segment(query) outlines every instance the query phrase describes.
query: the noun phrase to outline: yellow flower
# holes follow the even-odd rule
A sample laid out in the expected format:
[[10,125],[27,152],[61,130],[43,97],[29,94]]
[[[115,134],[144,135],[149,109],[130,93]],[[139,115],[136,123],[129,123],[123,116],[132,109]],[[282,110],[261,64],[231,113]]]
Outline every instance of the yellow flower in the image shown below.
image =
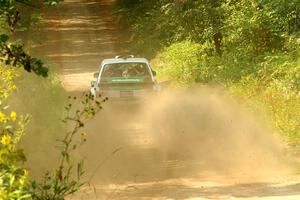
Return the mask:
[[1,122],[5,121],[6,117],[1,111],[0,113],[0,122]]
[[28,176],[29,174],[29,170],[25,169],[23,169],[24,173],[24,176]]
[[11,136],[7,134],[4,134],[1,139],[1,143],[6,146],[10,144],[11,142]]
[[83,132],[80,134],[82,138],[85,138],[87,134],[84,132]]
[[16,112],[12,112],[11,111],[10,118],[12,121],[16,121],[17,117],[17,113]]

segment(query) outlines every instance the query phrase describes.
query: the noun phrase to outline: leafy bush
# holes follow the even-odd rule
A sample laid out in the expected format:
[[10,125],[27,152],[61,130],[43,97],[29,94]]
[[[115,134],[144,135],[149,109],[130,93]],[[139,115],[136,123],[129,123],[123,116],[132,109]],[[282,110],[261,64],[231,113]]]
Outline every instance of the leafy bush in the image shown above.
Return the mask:
[[167,79],[174,81],[179,84],[188,85],[186,84],[191,84],[195,82],[197,77],[195,76],[197,75],[196,71],[198,68],[199,59],[198,59],[200,51],[201,46],[197,44],[194,44],[189,41],[185,41],[187,42],[173,44],[168,48],[157,56],[158,61],[156,65],[159,74],[166,76]]
[[250,111],[256,114],[259,113],[264,113],[264,116],[260,116],[261,120],[267,121],[267,123],[273,125],[279,133],[280,136],[292,147],[298,147],[295,149],[300,149],[300,97],[299,93],[295,90],[290,90],[285,87],[280,81],[276,80],[272,81],[267,84],[253,76],[243,78],[241,82],[233,84],[228,83],[227,86],[228,89],[231,93],[239,98],[241,103],[247,107],[248,107]]
[[223,0],[207,1],[193,0],[195,1],[183,0],[119,0],[116,2],[118,11],[122,14],[130,27],[133,37],[132,45],[135,52],[151,57],[164,47],[169,46],[173,43],[180,42],[188,39],[201,44],[208,42],[213,43],[215,52],[222,56],[223,51],[231,51],[237,48],[241,49],[248,54],[259,55],[264,52],[282,48],[287,35],[299,32],[300,22],[299,16],[300,11],[299,6],[299,0],[280,0],[276,1],[272,0],[258,1],[243,0],[239,1],[227,1]]
[[246,48],[239,48],[224,52],[221,58],[212,52],[212,45],[208,43],[203,44],[187,41],[175,43],[161,51],[151,63],[157,68],[160,78],[165,78],[172,81],[177,85],[185,86],[189,86],[196,82],[206,83],[211,82],[216,82],[223,85],[234,95],[241,99],[243,104],[255,113],[266,113],[262,118],[273,125],[290,146],[300,148],[300,86],[300,60],[299,37],[292,35],[286,41],[282,50],[267,51],[259,55],[254,54]]
[[164,78],[173,81],[175,84],[183,86],[188,86],[200,80],[204,82],[211,79],[211,71],[210,71],[207,58],[208,58],[209,45],[206,46],[191,42],[192,41],[182,41],[184,42],[175,43],[158,54],[156,58],[152,62],[155,66],[158,71],[160,78]]
[[9,111],[7,105],[6,107],[4,103],[9,94],[16,88],[13,81],[17,74],[14,70],[0,67],[0,80],[1,84],[0,89],[0,199],[7,200],[14,200],[24,199],[30,197],[30,194],[28,188],[28,171],[20,166],[26,159],[22,149],[18,148],[18,144],[21,138],[24,134],[25,125],[26,125],[28,121],[28,117],[18,119],[17,113],[13,111]]

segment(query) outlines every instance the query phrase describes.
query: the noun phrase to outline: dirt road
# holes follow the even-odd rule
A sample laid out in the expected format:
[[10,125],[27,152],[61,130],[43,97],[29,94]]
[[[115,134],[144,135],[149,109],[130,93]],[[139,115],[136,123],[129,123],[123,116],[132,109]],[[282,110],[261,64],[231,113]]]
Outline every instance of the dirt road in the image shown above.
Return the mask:
[[118,32],[116,22],[117,18],[113,17],[112,4],[111,0],[98,1],[80,0],[68,0],[57,8],[49,9],[43,16],[46,22],[46,26],[43,30],[44,40],[40,42],[40,45],[35,45],[35,51],[42,50],[48,60],[55,63],[59,67],[61,74],[61,81],[66,90],[71,91],[82,91],[88,89],[90,85],[90,81],[93,77],[93,73],[97,71],[102,59],[124,53],[126,42],[125,36]]
[[[240,142],[228,137],[219,144],[215,137],[206,138],[201,136],[201,140],[195,136],[196,132],[189,127],[197,124],[196,128],[206,134],[215,134],[220,131],[219,127],[226,129],[221,134],[237,133],[245,127],[231,128],[225,128],[228,118],[238,119],[235,113],[222,113],[215,107],[210,108],[211,102],[202,101],[198,104],[183,98],[181,102],[190,102],[191,107],[185,107],[183,114],[178,109],[181,105],[177,106],[164,99],[162,106],[158,107],[155,115],[142,112],[127,108],[122,108],[111,110],[107,109],[95,120],[90,123],[87,128],[90,133],[87,144],[82,153],[86,158],[88,172],[86,177],[92,185],[70,199],[271,199],[300,199],[300,184],[295,175],[291,179],[272,168],[267,175],[254,173],[246,173],[242,169],[248,166],[247,171],[257,172],[269,158],[263,156],[258,159],[253,159],[248,151],[244,151]],[[45,40],[39,45],[35,45],[34,50],[42,49],[48,59],[59,67],[62,83],[67,91],[80,91],[87,90],[93,75],[102,59],[126,52],[126,38],[117,28],[116,18],[113,18],[112,1],[106,0],[65,0],[62,5],[45,13],[46,26],[44,30]],[[196,121],[182,124],[189,116],[196,120],[198,116],[207,123],[201,125]],[[257,135],[244,137],[240,135],[241,140],[262,141]],[[233,173],[229,170],[239,161],[244,164]],[[245,142],[247,149],[255,148],[256,145],[250,146]],[[212,146],[203,147],[203,140]],[[246,119],[236,124],[248,123]],[[215,120],[219,123],[209,123],[211,119]],[[195,133],[195,134],[186,134],[186,130]],[[216,138],[224,138],[217,134]],[[202,106],[200,111],[194,112]],[[247,159],[254,160],[248,163]],[[155,105],[150,105],[153,110]],[[233,144],[229,148],[228,143]],[[217,154],[224,151],[227,153]]]

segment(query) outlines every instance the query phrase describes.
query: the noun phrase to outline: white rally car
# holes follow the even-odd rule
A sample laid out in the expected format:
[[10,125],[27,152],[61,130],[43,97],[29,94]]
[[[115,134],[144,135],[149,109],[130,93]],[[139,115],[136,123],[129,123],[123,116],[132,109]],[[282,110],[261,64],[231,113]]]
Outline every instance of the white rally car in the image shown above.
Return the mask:
[[117,56],[114,58],[104,59],[100,65],[99,71],[93,75],[95,79],[91,83],[91,94],[95,97],[99,94],[109,98],[110,100],[127,101],[138,100],[142,99],[148,95],[146,94],[154,93],[160,91],[160,87],[154,77],[157,74],[151,68],[149,63],[147,59],[143,58],[136,58],[133,56]]

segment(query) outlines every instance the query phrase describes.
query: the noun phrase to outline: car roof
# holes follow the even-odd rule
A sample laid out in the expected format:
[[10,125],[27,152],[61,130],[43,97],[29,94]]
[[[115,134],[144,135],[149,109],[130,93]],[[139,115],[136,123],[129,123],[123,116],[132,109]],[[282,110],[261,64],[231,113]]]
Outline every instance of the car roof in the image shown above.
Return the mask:
[[102,61],[102,65],[108,64],[119,63],[132,63],[130,62],[135,63],[133,62],[142,63],[147,63],[148,65],[148,60],[144,58],[111,58],[109,59],[105,59]]

